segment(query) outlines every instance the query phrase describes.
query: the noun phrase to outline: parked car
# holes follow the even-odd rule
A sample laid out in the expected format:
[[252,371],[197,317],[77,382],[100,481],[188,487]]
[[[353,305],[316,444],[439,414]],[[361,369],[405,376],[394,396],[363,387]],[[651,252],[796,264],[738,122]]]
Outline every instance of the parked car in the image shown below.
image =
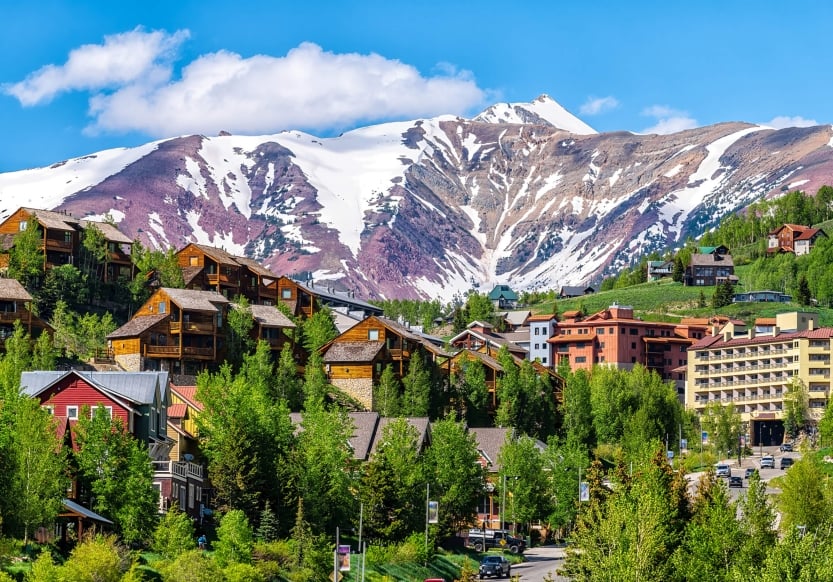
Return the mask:
[[762,457],[760,465],[762,469],[765,468],[770,468],[775,469],[775,462],[774,457],[770,455],[765,455],[767,456]]
[[785,443],[780,446],[780,451],[785,452],[793,452],[793,444],[788,442],[789,443]]
[[730,476],[729,479],[728,483],[728,487],[743,487],[743,481],[742,477],[738,476]]
[[727,477],[727,478],[731,476],[731,470],[729,465],[723,464],[718,464],[716,468],[716,476],[719,477]]
[[790,457],[782,457],[780,461],[780,469],[784,470],[788,468],[794,464],[794,459]]
[[479,574],[479,578],[482,579],[487,576],[502,577],[510,577],[511,571],[511,567],[509,561],[501,555],[490,555],[484,556],[480,563]]
[[747,479],[751,478],[752,475],[758,473],[758,469],[754,467],[748,467],[745,471],[744,478]]
[[474,549],[479,552],[495,548],[504,549],[516,554],[523,553],[526,548],[526,543],[523,539],[512,536],[508,530],[494,529],[486,529],[485,532],[481,529],[470,529],[467,538],[467,546]]

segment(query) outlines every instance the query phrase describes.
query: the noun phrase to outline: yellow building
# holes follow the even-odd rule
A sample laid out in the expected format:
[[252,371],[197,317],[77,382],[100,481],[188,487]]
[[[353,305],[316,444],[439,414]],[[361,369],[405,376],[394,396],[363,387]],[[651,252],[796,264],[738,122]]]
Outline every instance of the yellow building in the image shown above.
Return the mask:
[[746,425],[753,444],[778,444],[783,437],[783,420],[784,398],[790,383],[795,379],[799,380],[807,390],[809,421],[818,421],[824,412],[831,389],[831,345],[833,341],[833,328],[818,328],[818,314],[801,312],[778,314],[774,320],[759,320],[754,327],[748,329],[742,322],[730,321],[721,328],[714,327],[711,333],[690,347],[687,368],[685,407],[700,414],[709,403],[717,401],[725,405],[733,405]]

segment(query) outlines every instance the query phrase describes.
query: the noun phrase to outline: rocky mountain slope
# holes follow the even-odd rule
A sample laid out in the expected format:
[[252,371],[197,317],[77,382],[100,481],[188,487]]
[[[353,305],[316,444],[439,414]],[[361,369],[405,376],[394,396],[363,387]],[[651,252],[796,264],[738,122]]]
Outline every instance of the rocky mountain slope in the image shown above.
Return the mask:
[[325,139],[295,131],[265,136],[185,136],[151,143],[137,148],[105,151],[34,170],[0,174],[0,217],[21,206],[66,210],[78,216],[113,216],[123,231],[149,245],[181,247],[188,242],[200,242],[257,258],[280,274],[306,273],[366,297],[438,297],[445,301],[475,285],[488,292],[495,283],[508,283],[519,290],[592,282],[635,259],[643,252],[674,246],[714,225],[723,216],[761,198],[797,188],[813,193],[833,177],[833,129],[828,126],[776,130],[744,123],[725,123],[667,135],[640,135],[624,132],[599,134],[544,95],[529,104],[497,104],[470,120],[451,116],[375,125]]

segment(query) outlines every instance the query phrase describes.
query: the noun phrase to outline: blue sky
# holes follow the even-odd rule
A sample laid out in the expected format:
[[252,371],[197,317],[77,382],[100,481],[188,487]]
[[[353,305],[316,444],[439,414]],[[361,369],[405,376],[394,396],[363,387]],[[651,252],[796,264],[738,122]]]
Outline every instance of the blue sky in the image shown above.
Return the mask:
[[833,4],[825,0],[664,2],[596,0],[526,1],[381,0],[232,2],[194,1],[95,2],[82,0],[13,2],[2,1],[4,32],[0,39],[0,117],[4,133],[0,148],[0,172],[36,167],[112,147],[129,146],[188,133],[266,134],[292,128],[326,136],[378,121],[450,114],[471,115],[498,101],[526,102],[545,92],[598,131],[668,132],[726,121],[744,121],[777,126],[832,123],[833,70],[830,47]]

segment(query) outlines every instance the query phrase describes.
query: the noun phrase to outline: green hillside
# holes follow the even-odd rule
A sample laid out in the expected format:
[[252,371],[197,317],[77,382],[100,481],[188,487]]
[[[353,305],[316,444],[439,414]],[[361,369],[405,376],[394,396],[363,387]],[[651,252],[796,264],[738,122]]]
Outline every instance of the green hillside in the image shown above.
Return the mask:
[[[589,314],[602,310],[613,304],[632,306],[636,316],[651,321],[664,321],[675,322],[684,317],[705,317],[717,314],[725,315],[741,319],[750,323],[757,317],[772,317],[778,313],[800,310],[820,313],[820,325],[833,327],[833,309],[818,307],[803,307],[796,303],[781,304],[771,303],[751,303],[735,304],[715,310],[711,306],[711,299],[716,287],[700,287],[686,286],[667,278],[660,281],[644,283],[625,288],[601,292],[577,298],[563,299],[556,302],[559,313],[582,308]],[[740,280],[737,291],[752,291],[758,289],[747,289],[743,284],[752,266],[744,265],[736,268],[736,273]],[[536,313],[553,313],[553,303],[549,302],[531,306],[532,311]],[[708,306],[704,308],[697,308],[701,290],[705,296]]]

